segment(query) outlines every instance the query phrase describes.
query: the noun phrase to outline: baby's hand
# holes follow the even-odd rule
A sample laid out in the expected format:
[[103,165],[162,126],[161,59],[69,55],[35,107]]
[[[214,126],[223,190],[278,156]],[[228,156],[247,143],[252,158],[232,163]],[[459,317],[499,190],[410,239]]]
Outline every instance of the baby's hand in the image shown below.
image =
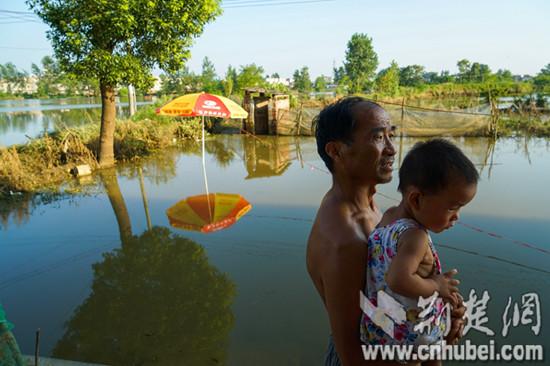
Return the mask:
[[450,302],[453,306],[457,307],[459,302],[457,294],[459,289],[457,287],[460,282],[452,277],[459,272],[455,269],[450,271],[442,274],[436,275],[433,278],[436,283],[438,293],[441,297]]

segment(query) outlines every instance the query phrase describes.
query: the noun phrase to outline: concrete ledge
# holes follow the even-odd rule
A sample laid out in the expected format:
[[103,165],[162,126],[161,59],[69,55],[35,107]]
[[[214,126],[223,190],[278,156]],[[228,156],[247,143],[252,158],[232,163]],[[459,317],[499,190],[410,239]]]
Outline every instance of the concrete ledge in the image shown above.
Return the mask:
[[[50,358],[44,357],[39,357],[39,366],[107,366],[105,365],[95,364],[64,360]],[[34,366],[34,360],[35,362],[34,356],[26,355],[22,355],[26,366]]]

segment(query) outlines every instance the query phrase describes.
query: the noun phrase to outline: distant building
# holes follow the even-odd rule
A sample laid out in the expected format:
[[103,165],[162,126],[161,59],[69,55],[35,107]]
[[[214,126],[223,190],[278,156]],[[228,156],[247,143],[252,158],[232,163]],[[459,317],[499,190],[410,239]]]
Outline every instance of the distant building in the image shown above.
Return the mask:
[[530,81],[534,78],[530,75],[513,75],[513,80],[517,82],[524,81]]
[[161,91],[162,85],[162,81],[160,77],[158,76],[154,76],[154,83],[153,87],[148,90],[148,94],[156,94]]
[[24,78],[22,83],[9,82],[5,80],[0,80],[0,92],[4,93],[21,94],[32,94],[37,92],[38,88],[38,76],[32,75]]
[[268,77],[265,79],[267,83],[273,85],[277,84],[281,84],[287,87],[290,87],[292,82],[290,78],[271,77]]

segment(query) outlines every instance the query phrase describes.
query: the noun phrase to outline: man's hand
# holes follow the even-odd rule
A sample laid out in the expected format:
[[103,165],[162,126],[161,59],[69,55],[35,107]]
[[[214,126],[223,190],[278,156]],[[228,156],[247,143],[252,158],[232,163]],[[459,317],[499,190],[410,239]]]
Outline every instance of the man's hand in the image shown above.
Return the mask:
[[[463,299],[462,295],[458,292],[454,293],[456,297],[457,305],[453,306],[453,309],[451,313],[451,329],[449,333],[446,337],[447,344],[457,344],[460,339],[463,335],[463,330],[465,325],[465,321],[464,317],[466,309]],[[455,274],[454,270],[444,273],[444,276],[451,278]]]

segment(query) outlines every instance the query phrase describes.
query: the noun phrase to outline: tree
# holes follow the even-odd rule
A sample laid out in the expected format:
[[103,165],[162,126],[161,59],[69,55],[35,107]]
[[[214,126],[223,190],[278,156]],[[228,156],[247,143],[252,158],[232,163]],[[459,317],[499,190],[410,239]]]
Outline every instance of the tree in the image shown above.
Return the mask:
[[230,65],[229,65],[225,75],[225,79],[222,81],[222,85],[225,97],[226,96],[231,96],[235,87],[237,83],[237,72],[235,68]]
[[293,77],[293,84],[295,89],[303,93],[307,93],[311,92],[312,88],[312,84],[309,73],[309,69],[307,66],[303,66],[300,70],[295,70]]
[[258,65],[254,64],[245,65],[240,67],[240,71],[237,77],[237,90],[241,91],[248,87],[261,87],[265,85],[265,81],[263,76],[264,70],[261,66],[256,66]]
[[425,82],[429,84],[439,84],[443,83],[454,82],[455,81],[455,77],[448,72],[450,71],[444,70],[439,73],[435,72],[425,72],[422,76]]
[[201,78],[202,90],[208,93],[215,93],[219,92],[220,88],[219,82],[217,79],[217,77],[213,63],[206,56],[203,60],[202,67]]
[[390,67],[383,70],[377,76],[375,84],[376,90],[379,93],[387,95],[394,96],[398,93],[399,87],[399,68],[396,62],[392,60]]
[[425,70],[424,66],[418,65],[410,65],[400,69],[399,74],[399,81],[400,85],[407,86],[413,86],[411,87],[422,85],[425,81],[423,77]]
[[95,80],[64,72],[61,68],[58,61],[54,57],[46,56],[41,59],[41,67],[33,63],[31,66],[32,74],[38,79],[37,86],[37,96],[75,95],[84,94],[99,94],[98,84]]
[[314,86],[315,91],[320,92],[325,91],[327,87],[327,79],[324,75],[320,75],[315,79]]
[[540,93],[549,93],[550,91],[550,63],[549,63],[536,75],[533,81],[535,88],[536,91]]
[[343,66],[341,66],[337,68],[335,66],[333,69],[333,80],[335,85],[336,83],[336,94],[340,95],[344,95],[348,93],[350,82],[349,78],[346,74],[345,69]]
[[41,61],[42,69],[37,65],[33,63],[31,67],[32,72],[38,79],[37,88],[37,92],[39,96],[50,96],[59,94],[59,79],[61,72],[59,68],[59,64],[50,56],[44,56]]
[[342,66],[338,67],[334,67],[333,70],[333,79],[335,84],[339,85],[340,83],[346,76],[345,68]]
[[116,111],[115,98],[115,87],[119,84],[134,84],[139,90],[148,88],[154,83],[151,71],[154,65],[170,73],[180,70],[190,55],[189,48],[193,38],[201,34],[205,25],[221,13],[220,0],[205,0],[189,1],[169,0],[149,1],[143,0],[123,1],[67,0],[26,0],[31,8],[51,28],[46,34],[51,41],[55,54],[63,70],[78,75],[96,78],[99,82],[102,101],[100,140],[98,155],[100,167],[114,165],[114,136]]
[[378,66],[378,57],[372,46],[372,39],[365,34],[354,33],[347,45],[345,60],[344,65],[345,71],[351,83],[351,92],[354,93],[362,92],[368,89],[372,86],[372,80],[375,74],[376,69]]
[[497,80],[501,81],[505,81],[512,82],[513,80],[513,76],[510,70],[503,69],[499,69],[495,74]]
[[183,94],[192,92],[196,92],[200,91],[201,85],[201,77],[195,74],[189,70],[186,65],[179,70],[165,74],[161,74],[160,77],[162,86],[161,89],[161,93],[166,94]]
[[466,59],[462,59],[457,62],[457,66],[459,70],[459,72],[457,76],[457,80],[460,82],[466,82],[470,81],[470,71],[471,67],[470,62]]
[[471,65],[470,72],[470,78],[469,76],[470,81],[478,82],[482,82],[487,81],[490,76],[491,76],[491,72],[489,66],[485,64],[481,64],[477,62],[475,62]]
[[20,71],[13,63],[10,62],[0,66],[0,79],[4,80],[7,84],[7,93],[9,94],[17,92],[21,90],[25,85],[28,74],[24,71]]

